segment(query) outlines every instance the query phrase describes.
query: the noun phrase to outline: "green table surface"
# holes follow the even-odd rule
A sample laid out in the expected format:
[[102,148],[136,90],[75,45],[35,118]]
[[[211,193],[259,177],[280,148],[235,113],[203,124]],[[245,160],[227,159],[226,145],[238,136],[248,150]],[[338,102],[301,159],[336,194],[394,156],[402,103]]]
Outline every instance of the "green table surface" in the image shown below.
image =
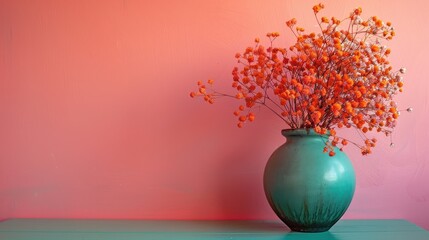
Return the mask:
[[101,239],[106,240],[120,239],[124,240],[139,239],[162,240],[194,240],[217,239],[276,240],[281,239],[292,240],[297,239],[320,240],[403,240],[429,240],[429,232],[405,220],[340,220],[329,232],[319,233],[304,233],[292,232],[282,223],[278,221],[215,221],[197,220],[193,221],[183,220],[83,220],[61,219],[13,219],[0,222],[0,240],[68,240],[75,239],[84,240],[88,239],[95,240]]

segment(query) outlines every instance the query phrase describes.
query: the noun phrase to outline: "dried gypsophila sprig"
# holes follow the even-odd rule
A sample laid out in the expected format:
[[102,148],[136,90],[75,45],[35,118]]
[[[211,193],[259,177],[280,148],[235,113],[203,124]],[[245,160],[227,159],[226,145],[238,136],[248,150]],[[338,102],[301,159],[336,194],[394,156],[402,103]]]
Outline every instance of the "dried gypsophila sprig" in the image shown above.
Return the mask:
[[[392,50],[381,44],[381,40],[389,40],[396,35],[390,22],[385,22],[374,16],[364,21],[361,17],[362,9],[357,7],[347,18],[342,20],[317,16],[318,12],[325,7],[320,3],[312,8],[321,32],[305,34],[303,27],[296,27],[297,20],[293,19],[285,22],[296,37],[296,43],[288,49],[273,46],[273,42],[280,36],[278,32],[268,33],[269,45],[265,48],[257,37],[254,47],[247,47],[243,53],[236,53],[239,65],[232,70],[233,86],[237,91],[236,95],[220,93],[199,81],[199,92],[191,92],[191,97],[202,96],[206,102],[213,103],[217,97],[232,97],[245,101],[234,113],[238,118],[238,127],[242,127],[244,123],[255,119],[255,114],[250,110],[257,105],[267,108],[279,117],[291,128],[311,128],[322,135],[330,133],[324,151],[334,156],[333,146],[338,146],[341,150],[349,141],[336,135],[335,128],[354,127],[362,138],[364,144],[352,143],[359,147],[363,155],[370,153],[376,142],[375,138],[370,139],[365,136],[366,132],[375,131],[388,135],[392,133],[399,115],[393,96],[402,91],[403,84],[402,75],[406,72],[404,67],[395,72],[387,59]],[[348,22],[347,29],[340,29],[340,25]],[[213,85],[213,80],[208,80],[208,86]]]

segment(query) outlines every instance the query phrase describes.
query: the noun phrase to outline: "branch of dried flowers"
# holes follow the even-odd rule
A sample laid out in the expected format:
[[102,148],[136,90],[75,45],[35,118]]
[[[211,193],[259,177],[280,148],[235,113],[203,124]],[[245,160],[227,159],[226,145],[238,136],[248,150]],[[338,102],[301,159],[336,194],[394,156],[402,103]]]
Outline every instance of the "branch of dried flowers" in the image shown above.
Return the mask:
[[[268,48],[264,48],[259,39],[255,39],[255,46],[246,48],[243,54],[235,54],[241,67],[233,68],[233,86],[237,91],[236,95],[219,93],[213,90],[207,92],[205,86],[199,81],[199,92],[191,92],[191,97],[202,96],[208,103],[213,103],[215,98],[223,96],[232,97],[245,101],[245,106],[241,105],[234,113],[238,118],[240,128],[247,121],[253,122],[254,114],[249,110],[256,105],[264,106],[279,117],[291,128],[312,128],[319,134],[331,133],[326,144],[330,156],[335,153],[331,150],[341,142],[343,147],[347,144],[347,140],[336,136],[335,128],[354,127],[361,137],[364,144],[352,143],[360,148],[364,155],[370,153],[375,144],[375,139],[368,139],[364,133],[374,130],[390,135],[400,114],[392,97],[403,89],[402,74],[406,73],[404,68],[392,73],[392,68],[387,60],[390,50],[380,44],[380,39],[389,40],[395,35],[390,23],[384,23],[376,17],[372,17],[365,21],[360,18],[362,12],[360,8],[356,9],[346,18],[341,21],[332,16],[331,20],[323,16],[319,22],[318,13],[324,7],[322,3],[312,7],[321,32],[318,36],[314,33],[304,34],[304,29],[300,27],[293,28],[297,23],[295,18],[285,22],[298,41],[288,49],[293,55],[288,55],[286,48],[273,47],[273,43],[280,35],[276,32],[267,34],[270,43]],[[347,30],[338,30],[340,25],[349,19]],[[247,114],[243,115],[242,111],[248,107]],[[210,85],[214,82],[209,80]]]

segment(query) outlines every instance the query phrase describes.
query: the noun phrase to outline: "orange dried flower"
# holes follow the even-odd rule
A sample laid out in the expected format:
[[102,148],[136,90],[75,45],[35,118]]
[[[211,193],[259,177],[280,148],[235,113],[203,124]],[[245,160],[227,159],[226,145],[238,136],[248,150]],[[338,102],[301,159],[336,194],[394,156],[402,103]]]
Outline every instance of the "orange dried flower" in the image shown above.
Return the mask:
[[240,122],[242,122],[246,121],[247,117],[246,119],[246,116],[240,116],[239,119]]
[[313,10],[316,15],[320,10],[324,8],[324,5],[322,3],[318,3],[320,4],[313,6]]
[[314,5],[316,6],[313,6],[313,9],[314,13],[318,13],[321,9],[318,5]]
[[325,17],[322,17],[321,20],[321,22],[325,23],[329,23],[329,19]]
[[354,14],[359,15],[362,13],[362,8],[360,7],[354,10]]
[[255,118],[255,115],[253,113],[249,113],[248,116],[248,120],[251,122],[253,122]]
[[337,103],[336,103],[331,107],[335,110],[338,111],[342,109],[341,104]]
[[295,18],[292,18],[292,19],[286,22],[286,25],[291,28],[293,26],[297,23],[297,22]]

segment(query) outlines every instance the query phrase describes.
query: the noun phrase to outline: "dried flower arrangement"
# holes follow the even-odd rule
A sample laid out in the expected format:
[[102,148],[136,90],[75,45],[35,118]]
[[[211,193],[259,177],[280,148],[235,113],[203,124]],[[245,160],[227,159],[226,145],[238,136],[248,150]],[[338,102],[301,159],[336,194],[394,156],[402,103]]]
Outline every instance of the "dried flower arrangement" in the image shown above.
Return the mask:
[[232,97],[244,102],[233,114],[238,117],[238,127],[243,127],[244,123],[254,121],[256,115],[252,109],[256,106],[264,106],[285,122],[289,129],[311,129],[322,135],[328,134],[324,151],[334,156],[333,146],[338,146],[341,150],[349,141],[337,135],[336,130],[344,127],[357,129],[364,143],[351,142],[360,148],[363,155],[370,153],[376,142],[375,138],[368,138],[365,134],[372,131],[381,132],[387,136],[392,133],[400,112],[393,98],[398,92],[402,92],[403,84],[402,76],[406,71],[405,67],[394,71],[388,60],[391,50],[382,44],[382,40],[391,40],[396,34],[390,22],[384,22],[375,16],[362,20],[362,9],[358,8],[351,12],[349,16],[343,20],[318,16],[319,11],[325,7],[322,3],[312,7],[321,32],[305,34],[303,28],[296,26],[297,22],[294,18],[286,22],[287,27],[292,31],[296,38],[296,43],[289,48],[277,47],[273,44],[280,34],[276,32],[266,34],[269,42],[265,47],[257,37],[253,46],[247,47],[244,52],[235,54],[238,64],[232,71],[233,78],[232,87],[236,90],[236,94],[226,94],[213,89],[213,80],[208,80],[206,85],[202,81],[198,81],[198,91],[189,93],[191,97],[202,97],[207,103],[213,103],[218,97]]

